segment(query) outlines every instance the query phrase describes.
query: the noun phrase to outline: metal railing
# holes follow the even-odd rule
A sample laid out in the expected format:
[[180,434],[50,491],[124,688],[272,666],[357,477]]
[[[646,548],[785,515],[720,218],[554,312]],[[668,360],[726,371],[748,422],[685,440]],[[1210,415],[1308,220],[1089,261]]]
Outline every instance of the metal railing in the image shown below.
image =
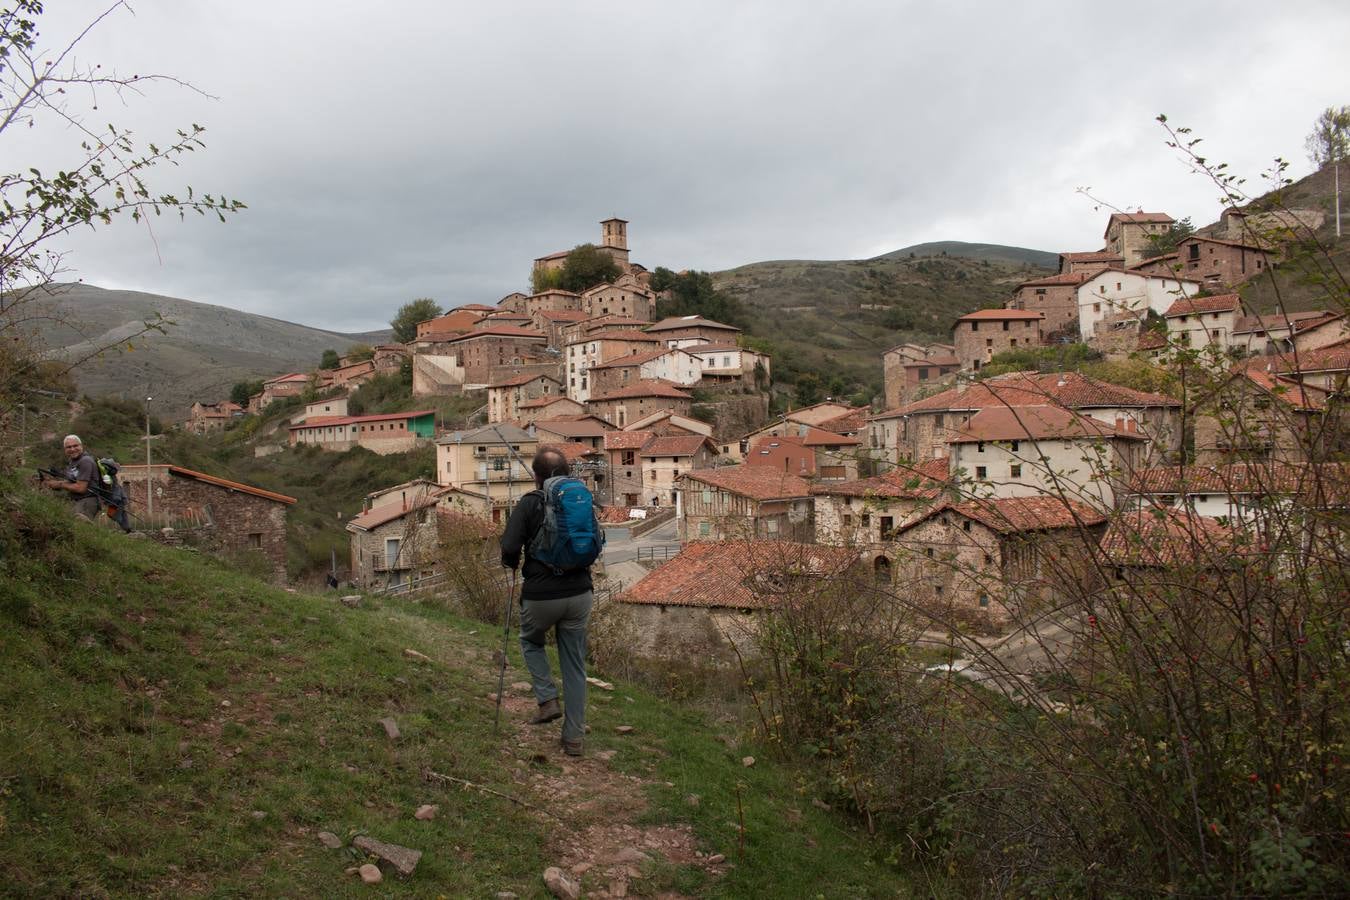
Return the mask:
[[680,552],[682,545],[678,544],[663,544],[637,548],[637,562],[648,561],[654,563],[664,562],[672,558]]
[[404,596],[430,590],[444,583],[448,577],[445,573],[437,573],[412,579],[394,584],[386,585],[371,589],[370,594],[388,596],[399,595]]

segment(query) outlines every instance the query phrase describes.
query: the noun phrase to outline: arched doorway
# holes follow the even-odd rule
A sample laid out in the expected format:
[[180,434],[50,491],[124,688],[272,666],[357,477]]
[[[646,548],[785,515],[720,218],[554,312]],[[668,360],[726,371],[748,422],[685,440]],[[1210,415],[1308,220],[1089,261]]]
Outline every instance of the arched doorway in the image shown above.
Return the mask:
[[891,563],[889,559],[883,555],[876,558],[873,563],[874,573],[874,577],[877,584],[882,584],[887,585],[891,583]]

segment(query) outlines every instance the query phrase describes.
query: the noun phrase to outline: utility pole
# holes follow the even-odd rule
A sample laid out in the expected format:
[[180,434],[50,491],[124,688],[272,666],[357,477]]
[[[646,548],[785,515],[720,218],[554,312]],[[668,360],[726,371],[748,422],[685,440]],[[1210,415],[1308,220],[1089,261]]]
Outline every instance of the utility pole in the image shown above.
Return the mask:
[[153,522],[153,497],[151,463],[151,430],[149,404],[153,400],[153,396],[147,396],[145,407],[146,432],[145,436],[146,448],[146,479],[145,483],[146,497],[147,521]]

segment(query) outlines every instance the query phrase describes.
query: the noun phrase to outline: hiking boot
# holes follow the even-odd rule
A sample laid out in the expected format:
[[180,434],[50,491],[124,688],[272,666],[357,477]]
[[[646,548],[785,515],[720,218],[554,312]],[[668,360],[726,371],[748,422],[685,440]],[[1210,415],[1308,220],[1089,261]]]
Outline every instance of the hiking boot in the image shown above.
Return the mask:
[[529,720],[529,724],[545,724],[556,720],[563,715],[558,700],[554,698],[539,704],[538,709],[534,717]]
[[570,740],[563,738],[561,742],[563,752],[567,755],[573,757],[579,757],[583,756],[583,744],[581,740]]

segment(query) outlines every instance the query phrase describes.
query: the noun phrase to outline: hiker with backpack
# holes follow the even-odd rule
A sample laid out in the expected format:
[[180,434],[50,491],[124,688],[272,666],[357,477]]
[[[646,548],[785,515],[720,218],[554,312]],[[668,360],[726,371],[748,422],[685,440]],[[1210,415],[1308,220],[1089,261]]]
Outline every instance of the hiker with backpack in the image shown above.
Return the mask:
[[[525,494],[513,509],[501,540],[501,563],[513,571],[523,562],[520,644],[525,663],[530,673],[538,708],[530,724],[545,724],[562,717],[562,749],[569,756],[582,756],[585,724],[587,626],[593,600],[590,567],[599,556],[605,540],[594,511],[591,493],[580,480],[572,477],[564,454],[555,448],[544,447],[537,452],[531,465],[537,488]],[[559,706],[559,691],[553,679],[545,647],[548,630],[555,629],[562,678],[564,709]]]
[[64,478],[53,477],[53,473],[44,472],[41,477],[41,486],[47,489],[65,491],[72,502],[74,513],[92,521],[96,519],[100,509],[99,498],[95,492],[99,482],[98,466],[93,456],[85,452],[81,438],[73,433],[63,438],[63,451],[68,462],[62,473]]

